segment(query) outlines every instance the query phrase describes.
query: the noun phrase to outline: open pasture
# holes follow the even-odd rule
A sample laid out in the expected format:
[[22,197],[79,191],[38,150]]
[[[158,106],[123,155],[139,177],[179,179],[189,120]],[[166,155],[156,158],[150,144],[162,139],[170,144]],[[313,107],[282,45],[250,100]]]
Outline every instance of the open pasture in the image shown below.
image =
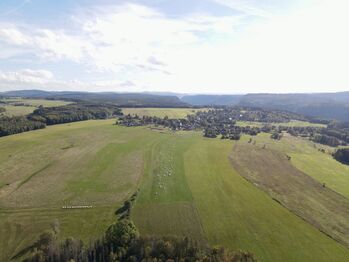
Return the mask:
[[284,154],[278,151],[256,146],[251,143],[240,143],[235,145],[230,157],[234,167],[241,175],[252,183],[266,192],[273,198],[291,211],[334,239],[349,248],[349,199],[339,194],[297,169],[292,165],[290,156]]
[[33,112],[36,108],[37,107],[27,106],[21,106],[7,105],[2,105],[0,104],[1,107],[5,108],[6,111],[1,113],[0,112],[0,117],[1,115],[8,116],[18,116],[27,115]]
[[291,120],[291,121],[283,123],[268,123],[249,121],[237,121],[236,125],[246,127],[246,126],[255,127],[262,127],[266,125],[282,126],[293,127],[308,127],[306,126],[315,127],[326,127],[326,125],[322,124],[314,123],[306,122],[308,121]]
[[[277,260],[292,261],[325,261],[333,259],[344,262],[348,253],[347,249],[327,236],[311,225],[289,211],[259,189],[244,179],[233,169],[228,157],[235,143],[230,141],[203,138],[200,133],[187,133],[189,137],[171,137],[178,156],[179,167],[183,165],[184,169],[177,167],[174,176],[185,180],[183,185],[188,185],[190,192],[184,199],[179,197],[174,191],[170,191],[171,181],[163,183],[163,188],[158,187],[157,172],[145,172],[142,182],[141,192],[133,212],[133,219],[140,228],[141,233],[176,234],[190,233],[195,237],[200,236],[199,232],[203,232],[205,241],[212,245],[222,245],[234,249],[252,250],[261,261],[273,261]],[[189,207],[184,210],[179,220],[177,212],[183,208],[183,204],[193,206],[192,215],[188,216]],[[158,145],[156,152],[161,155],[172,150],[170,145],[163,148]],[[189,146],[183,146],[183,138]],[[193,221],[194,217],[198,217],[198,222]],[[191,231],[187,229],[192,224]],[[159,163],[166,163],[165,159]],[[180,227],[178,221],[183,224]]]
[[[334,152],[335,148],[315,143],[306,139],[294,137],[285,133],[281,140],[276,140],[270,139],[270,134],[261,134],[255,137],[252,137],[252,143],[258,147],[275,150],[283,155],[288,155],[291,157],[290,161],[294,167],[308,175],[322,184],[325,183],[327,187],[348,198],[349,198],[349,166],[340,163],[332,157],[332,153]],[[243,143],[246,144],[250,137],[245,135],[239,143]]]
[[261,261],[321,261],[332,260],[345,261],[348,250],[328,237],[306,222],[283,207],[266,194],[243,178],[232,167],[228,157],[235,143],[216,139],[206,139],[202,138],[185,153],[185,172],[204,230],[210,244],[215,245],[221,244],[234,249],[252,250]]
[[4,102],[5,103],[0,103],[0,106],[5,108],[7,110],[1,114],[8,116],[17,116],[26,115],[31,113],[37,108],[41,105],[45,107],[50,107],[63,106],[71,103],[71,102],[55,100],[36,99],[14,98],[11,98],[7,99],[0,99],[0,102]]
[[[179,235],[189,235],[202,243],[252,251],[260,261],[346,261],[349,250],[288,210],[275,201],[267,194],[246,180],[232,167],[229,157],[236,142],[203,138],[201,132],[174,132],[164,129],[153,129],[145,127],[129,128],[112,125],[115,120],[94,120],[53,126],[44,129],[0,138],[0,260],[7,260],[29,246],[41,232],[49,228],[51,224],[57,221],[60,225],[61,237],[73,236],[88,242],[89,237],[95,238],[102,233],[115,217],[114,212],[124,201],[138,189],[140,190],[131,215],[142,234]],[[283,145],[286,141],[272,141],[268,136],[260,135],[252,139],[257,139],[256,146],[264,143],[275,144],[275,149],[284,150],[288,147],[295,148],[293,152],[307,153],[311,149],[296,143]],[[92,209],[61,209],[66,205],[93,205]],[[242,142],[247,142],[248,137],[243,137]]]
[[[113,209],[110,205],[105,207],[95,207],[92,209],[80,210],[82,209],[68,210],[64,210],[60,208],[41,208],[19,209],[5,210],[1,208],[0,213],[0,261],[12,261],[11,258],[14,258],[13,261],[22,261],[25,256],[25,250],[29,247],[36,241],[41,233],[51,228],[53,224],[59,225],[59,236],[63,239],[71,236],[78,237],[88,244],[91,239],[97,239],[115,219]],[[20,256],[22,253],[24,256]]]
[[137,114],[139,116],[153,116],[160,117],[162,118],[166,116],[169,118],[184,118],[189,114],[195,114],[195,112],[205,110],[205,109],[184,108],[123,108],[122,110],[125,115],[129,114],[133,115]]
[[[62,237],[72,236],[83,239],[88,243],[89,236],[98,237],[115,218],[112,213],[131,195],[135,192],[143,172],[143,149],[157,139],[157,133],[138,129],[130,129],[114,126],[114,119],[104,121],[90,121],[51,126],[46,129],[0,138],[0,236],[1,250],[0,261],[7,261],[9,257],[14,255],[31,244],[42,231],[48,228],[57,219],[60,225]],[[92,205],[92,209],[74,209],[70,210],[62,209],[65,205]]]

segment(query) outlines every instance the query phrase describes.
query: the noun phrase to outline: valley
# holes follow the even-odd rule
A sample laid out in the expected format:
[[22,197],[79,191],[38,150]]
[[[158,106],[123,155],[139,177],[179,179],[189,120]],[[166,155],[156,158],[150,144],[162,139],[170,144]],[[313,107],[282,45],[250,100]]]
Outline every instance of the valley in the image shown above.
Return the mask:
[[[287,204],[280,205],[267,190],[272,185],[277,186],[277,177],[270,177],[271,185],[258,179],[250,182],[243,168],[256,172],[250,159],[271,164],[265,167],[276,174],[284,174],[282,184],[292,183],[293,177],[282,172],[287,169],[298,170],[314,183],[309,185],[309,194],[326,183],[326,191],[339,195],[343,202],[341,211],[334,209],[330,213],[340,219],[331,221],[332,225],[345,229],[341,223],[346,223],[349,191],[348,167],[334,160],[330,154],[320,152],[319,147],[330,151],[331,147],[315,144],[302,138],[287,136],[278,141],[262,133],[256,136],[243,135],[239,141],[204,138],[201,131],[173,131],[160,127],[125,127],[114,125],[115,120],[93,120],[50,126],[45,129],[0,138],[0,233],[1,253],[0,260],[24,258],[19,256],[43,231],[49,229],[52,223],[60,223],[60,238],[73,237],[82,239],[87,243],[92,239],[100,236],[114,219],[114,211],[136,191],[140,190],[130,216],[143,235],[176,235],[191,236],[203,245],[219,245],[235,250],[249,250],[261,261],[297,261],[301,259],[309,261],[345,261],[349,254],[345,240],[346,234],[336,241],[336,234],[331,238],[331,232],[322,233],[319,226],[309,221]],[[250,146],[258,150],[273,150],[272,161],[266,160],[267,154],[251,154]],[[279,193],[280,198],[298,199],[302,192],[297,190],[290,195]],[[61,209],[65,206],[91,205],[92,209]],[[311,217],[322,211],[314,206],[314,210],[308,209],[307,214]],[[277,160],[279,155],[291,155],[291,160]],[[312,199],[314,204],[322,202],[321,198]],[[255,186],[257,182],[266,187]],[[239,157],[231,159],[237,152]],[[249,143],[251,137],[255,144]]]

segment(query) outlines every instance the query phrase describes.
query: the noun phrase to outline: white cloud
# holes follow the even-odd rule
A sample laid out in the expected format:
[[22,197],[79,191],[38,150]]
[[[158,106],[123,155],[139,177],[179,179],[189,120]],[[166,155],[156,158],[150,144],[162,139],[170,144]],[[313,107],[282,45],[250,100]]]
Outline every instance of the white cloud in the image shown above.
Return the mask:
[[0,41],[4,44],[8,44],[8,49],[15,48],[21,52],[19,53],[28,53],[33,54],[46,60],[53,60],[68,59],[77,62],[84,58],[86,52],[92,46],[86,40],[77,35],[68,34],[63,30],[36,29],[24,26],[19,27],[15,25],[0,24]]
[[36,31],[36,35],[32,38],[33,46],[43,51],[42,55],[47,58],[52,59],[68,59],[73,61],[78,62],[85,57],[86,53],[91,46],[85,39],[78,36],[70,35],[66,33],[62,30],[58,31],[54,31],[46,29],[41,29]]
[[18,30],[14,28],[1,28],[0,31],[0,38],[7,42],[7,43],[17,45],[24,45],[29,44],[29,40],[28,37]]
[[268,18],[273,15],[272,14],[268,9],[268,8],[262,5],[265,4],[265,1],[251,0],[213,0],[216,2],[222,5],[224,5],[234,10],[239,11],[245,14],[263,18]]
[[[168,73],[166,66],[166,55],[179,48],[185,48],[188,46],[196,46],[205,41],[199,34],[217,34],[228,31],[232,32],[236,23],[237,25],[239,17],[221,17],[219,18],[201,14],[194,14],[188,17],[176,18],[170,18],[161,13],[149,8],[133,4],[121,6],[106,11],[94,10],[94,16],[89,15],[88,19],[84,18],[80,18],[80,22],[84,31],[90,40],[94,43],[95,49],[89,54],[98,69],[103,70],[111,70],[117,72],[124,68],[128,70],[136,70],[139,68]],[[155,59],[162,63],[151,63]]]
[[135,92],[138,90],[136,84],[131,81],[104,81],[84,82],[77,80],[72,80],[66,81],[57,79],[53,73],[47,70],[39,70],[24,69],[16,71],[0,71],[0,92],[5,91],[16,89],[43,89],[55,91],[79,91],[83,90],[94,91],[102,91],[100,90],[111,91]]
[[[12,47],[17,46],[23,52],[32,53],[45,60],[60,60],[65,59],[87,65],[100,71],[110,71],[119,72],[125,70],[137,70],[141,68],[147,71],[156,71],[167,73],[166,64],[163,60],[166,54],[171,53],[173,49],[183,48],[193,45],[199,45],[204,42],[209,34],[230,34],[239,23],[241,16],[227,17],[216,17],[203,14],[196,14],[179,18],[170,18],[159,12],[144,6],[132,4],[128,4],[104,10],[96,8],[91,10],[84,16],[73,19],[81,29],[73,32],[66,30],[52,30],[45,28],[34,28],[4,24],[0,24],[0,41],[8,43]],[[207,34],[204,38],[199,34]],[[162,62],[154,64],[154,60]]]
[[349,8],[349,2],[341,0],[333,1],[317,1],[306,8],[295,11],[286,16],[273,16],[264,21],[249,25],[247,29],[235,39],[215,44],[206,43],[194,48],[181,49],[173,52],[169,64],[169,70],[176,73],[164,79],[150,79],[149,84],[159,81],[158,86],[165,83],[170,83],[172,89],[179,88],[183,91],[189,86],[193,92],[231,93],[250,92],[276,92],[280,93],[293,92],[343,91],[349,89],[349,75],[346,70],[349,66],[349,36],[347,29],[349,18],[345,13]]
[[42,84],[46,83],[52,79],[53,78],[53,74],[49,71],[45,70],[37,70],[23,69],[25,70],[6,72],[1,72],[0,70],[0,81],[3,83],[16,83],[35,84]]
[[[81,75],[88,70],[92,76],[97,73],[99,79],[105,74],[105,80],[94,80],[88,83],[73,80],[56,80],[51,74],[51,78],[25,75],[23,71],[15,73],[0,73],[0,84],[12,77],[12,83],[39,84],[43,87],[63,89],[73,88],[78,89],[118,91],[162,91],[227,93],[256,92],[296,92],[344,90],[349,89],[349,75],[346,71],[349,65],[349,36],[347,32],[349,2],[342,0],[313,0],[286,15],[277,15],[273,9],[259,5],[254,1],[214,0],[241,11],[237,16],[214,16],[202,13],[196,13],[180,17],[170,17],[159,11],[140,5],[130,4],[100,9],[91,9],[74,17],[74,32],[65,27],[61,29],[35,28],[27,26],[0,24],[0,42],[7,47],[6,58],[23,53],[33,54],[45,62],[58,63],[63,60],[72,61],[81,65]],[[250,16],[264,17],[262,20],[249,19]],[[75,78],[80,78],[78,73]]]

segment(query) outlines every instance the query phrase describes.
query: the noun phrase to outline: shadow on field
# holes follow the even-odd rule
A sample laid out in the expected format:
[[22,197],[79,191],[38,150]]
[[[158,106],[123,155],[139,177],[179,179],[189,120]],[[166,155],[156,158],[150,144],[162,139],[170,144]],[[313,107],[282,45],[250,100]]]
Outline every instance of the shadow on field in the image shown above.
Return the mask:
[[32,251],[35,247],[35,245],[30,245],[32,246],[29,246],[25,248],[24,248],[21,250],[16,254],[12,257],[11,256],[11,260],[17,260],[28,253]]
[[129,199],[124,202],[124,205],[115,211],[115,214],[118,218],[118,220],[126,219],[130,217],[131,208],[132,208],[134,201],[135,201],[138,194],[138,189]]

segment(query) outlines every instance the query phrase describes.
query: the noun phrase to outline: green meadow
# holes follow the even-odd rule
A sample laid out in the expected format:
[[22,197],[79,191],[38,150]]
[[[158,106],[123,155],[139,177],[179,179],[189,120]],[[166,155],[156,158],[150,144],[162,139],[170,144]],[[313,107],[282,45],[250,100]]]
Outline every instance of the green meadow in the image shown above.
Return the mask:
[[123,110],[124,114],[137,115],[142,117],[143,116],[153,116],[160,117],[162,118],[166,116],[169,118],[184,118],[188,115],[190,114],[194,114],[198,111],[206,110],[204,109],[184,108],[124,108]]
[[[138,184],[143,174],[143,144],[157,139],[155,132],[144,132],[140,130],[121,128],[113,125],[114,119],[104,121],[92,121],[46,127],[46,129],[0,138],[0,242],[11,246],[5,249],[1,247],[0,261],[5,261],[30,245],[43,230],[50,228],[50,224],[58,220],[61,230],[61,237],[75,236],[84,240],[88,243],[90,237],[97,238],[114,219],[113,212],[138,188]],[[71,210],[61,209],[67,205],[92,205],[91,209]],[[10,243],[7,239],[14,239]]]
[[[0,261],[8,261],[33,243],[41,232],[50,228],[50,223],[60,224],[60,238],[71,236],[82,239],[87,243],[92,239],[99,237],[110,223],[115,219],[114,211],[137,190],[140,190],[132,212],[132,218],[142,234],[173,235],[189,235],[203,244],[220,245],[236,250],[241,249],[253,252],[260,261],[347,261],[349,250],[272,199],[268,194],[245,179],[236,171],[229,157],[237,143],[247,143],[249,137],[245,136],[240,142],[203,138],[201,132],[174,132],[164,129],[143,127],[129,128],[114,125],[115,120],[94,120],[46,127],[45,129],[0,138]],[[253,138],[258,146],[265,146],[292,155],[292,165],[317,180],[325,183],[332,189],[348,197],[348,168],[334,161],[329,154],[320,152],[312,143],[298,138],[285,137],[279,141],[272,140],[266,135],[262,134]],[[91,209],[61,209],[67,205],[92,205]],[[184,114],[180,108],[175,114]],[[312,165],[318,166],[313,172]]]
[[[31,113],[41,105],[45,107],[51,107],[62,106],[72,103],[70,102],[55,100],[36,99],[14,98],[9,98],[7,99],[0,99],[0,105],[0,107],[3,107],[7,110],[2,114],[8,116],[17,116],[26,115]],[[1,102],[3,102],[6,104],[2,104]],[[0,115],[1,116],[1,112]]]
[[270,125],[280,126],[295,127],[304,127],[308,126],[315,127],[326,127],[326,125],[322,124],[315,123],[311,123],[306,121],[295,120],[291,120],[291,121],[283,123],[267,123],[248,121],[237,121],[236,125],[246,127],[246,126],[257,127],[262,127],[267,124]]
[[[265,147],[291,156],[291,163],[298,169],[321,183],[325,183],[327,187],[328,187],[349,199],[349,166],[340,163],[331,156],[335,149],[331,147],[315,143],[304,138],[294,137],[285,133],[284,136],[280,141],[271,139],[269,134],[261,134],[251,139],[256,142],[256,146],[262,147],[267,146]],[[241,144],[250,138],[246,136],[241,140]]]
[[[168,192],[166,187],[156,194],[157,185],[155,172],[144,182],[145,188],[140,192],[147,192],[146,196],[141,194],[138,200],[132,217],[140,227],[142,233],[152,233],[159,228],[162,228],[155,233],[170,234],[183,233],[187,232],[198,238],[203,231],[205,241],[212,245],[222,245],[234,249],[252,250],[261,261],[273,261],[277,260],[294,261],[327,261],[338,255],[337,260],[344,261],[349,252],[342,246],[323,234],[317,229],[283,207],[266,194],[241,177],[232,167],[228,157],[235,143],[216,139],[203,139],[200,134],[192,133],[190,138],[186,137],[180,140],[187,139],[188,146],[184,148],[179,144],[173,143],[181,157],[178,170],[184,172],[191,195],[187,194],[186,198],[182,199],[183,194],[179,195],[172,191]],[[183,212],[181,223],[192,226],[190,231],[185,227],[180,227],[186,231],[178,231],[178,217],[175,213],[184,206],[188,207]],[[163,206],[171,206],[173,210],[162,212]],[[167,196],[171,194],[172,198],[161,198],[162,194]],[[199,221],[194,224],[192,219],[197,217]],[[173,178],[182,176],[182,174],[176,174]],[[158,154],[162,154],[161,149]],[[184,169],[180,168],[184,164]],[[155,191],[151,192],[152,187]],[[188,216],[189,211],[192,215]]]

